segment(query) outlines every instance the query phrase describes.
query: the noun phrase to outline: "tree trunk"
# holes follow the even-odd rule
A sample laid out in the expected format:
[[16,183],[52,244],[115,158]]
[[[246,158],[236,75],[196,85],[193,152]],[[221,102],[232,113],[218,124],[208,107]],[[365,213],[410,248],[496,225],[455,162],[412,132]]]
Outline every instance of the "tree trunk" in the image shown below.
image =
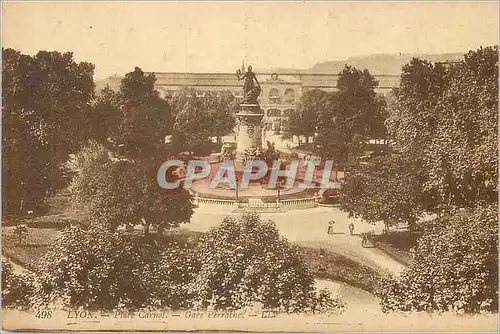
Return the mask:
[[144,236],[149,236],[150,232],[150,222],[148,222],[143,216],[142,220],[144,228]]
[[127,224],[126,226],[126,230],[128,233],[132,233],[133,231],[133,225],[131,224]]
[[160,225],[161,226],[158,226],[157,230],[157,234],[158,236],[162,236],[165,229],[164,226]]
[[385,234],[389,234],[389,224],[388,222],[384,222],[384,230]]

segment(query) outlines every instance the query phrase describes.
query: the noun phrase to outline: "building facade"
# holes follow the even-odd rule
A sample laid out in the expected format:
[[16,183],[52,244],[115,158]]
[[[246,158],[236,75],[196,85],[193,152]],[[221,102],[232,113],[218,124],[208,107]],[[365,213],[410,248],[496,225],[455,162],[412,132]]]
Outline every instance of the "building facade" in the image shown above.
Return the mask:
[[[298,71],[294,72],[279,72],[255,73],[262,89],[259,99],[259,103],[265,115],[263,120],[265,128],[276,130],[291,111],[295,110],[297,103],[304,92],[314,89],[321,89],[327,91],[336,91],[338,74],[306,71]],[[197,90],[201,93],[209,91],[229,91],[241,99],[242,91],[242,82],[239,82],[234,73],[187,73],[165,72],[154,72],[157,79],[156,88],[162,97],[166,97],[178,91],[188,87]],[[374,75],[380,85],[375,89],[377,93],[386,94],[399,85],[400,75]],[[107,85],[114,89],[118,90],[122,77],[118,75],[114,75],[101,82],[96,82],[97,90]]]

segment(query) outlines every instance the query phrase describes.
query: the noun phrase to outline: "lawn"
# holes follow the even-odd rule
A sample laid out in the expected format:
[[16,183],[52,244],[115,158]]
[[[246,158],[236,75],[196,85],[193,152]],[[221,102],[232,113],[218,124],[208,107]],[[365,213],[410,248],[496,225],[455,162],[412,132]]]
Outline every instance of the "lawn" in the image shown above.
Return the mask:
[[28,228],[28,234],[25,240],[19,245],[12,237],[13,227],[2,227],[2,254],[15,263],[28,269],[35,272],[38,270],[38,265],[40,260],[48,250],[48,246],[55,240],[59,232],[57,229],[37,228]]
[[410,251],[417,243],[420,233],[407,231],[401,231],[399,232],[392,232],[388,234],[376,235],[372,236],[372,241],[376,248],[377,248],[386,254],[390,257],[406,266],[410,264],[412,259]]
[[374,270],[366,266],[352,260],[340,254],[321,249],[299,246],[305,262],[308,268],[316,278],[329,280],[343,282],[351,286],[359,288],[368,292],[373,293],[377,288],[377,284],[382,278],[380,274]]

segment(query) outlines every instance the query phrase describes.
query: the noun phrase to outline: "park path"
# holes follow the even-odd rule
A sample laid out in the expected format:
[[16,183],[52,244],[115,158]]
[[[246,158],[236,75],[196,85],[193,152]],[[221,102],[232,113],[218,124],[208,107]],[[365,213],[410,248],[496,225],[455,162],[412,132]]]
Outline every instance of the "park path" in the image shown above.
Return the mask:
[[[282,235],[292,242],[309,247],[323,248],[344,255],[349,258],[372,268],[382,273],[387,273],[398,276],[405,267],[399,263],[375,248],[362,248],[361,239],[357,234],[370,231],[379,234],[383,232],[383,224],[370,224],[360,219],[349,218],[347,214],[335,208],[318,207],[309,209],[293,210],[277,213],[261,213],[261,218],[268,220],[273,220]],[[196,209],[190,224],[184,225],[187,229],[204,232],[215,226],[219,225],[223,217],[227,215],[236,215],[227,209],[206,209]],[[330,220],[334,222],[334,234],[327,233]],[[354,226],[354,236],[349,235],[348,225],[352,222]]]

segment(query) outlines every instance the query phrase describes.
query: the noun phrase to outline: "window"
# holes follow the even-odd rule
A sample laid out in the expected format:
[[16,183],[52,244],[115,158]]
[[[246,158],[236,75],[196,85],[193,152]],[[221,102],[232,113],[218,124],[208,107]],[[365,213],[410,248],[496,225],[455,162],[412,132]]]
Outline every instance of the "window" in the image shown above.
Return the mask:
[[281,115],[281,111],[277,109],[269,109],[267,112],[267,116],[270,117],[280,117]]
[[279,90],[276,88],[271,88],[269,92],[269,102],[273,104],[280,104],[281,102]]
[[295,94],[293,89],[291,88],[287,88],[285,91],[284,96],[284,100],[285,104],[293,104],[295,100]]

